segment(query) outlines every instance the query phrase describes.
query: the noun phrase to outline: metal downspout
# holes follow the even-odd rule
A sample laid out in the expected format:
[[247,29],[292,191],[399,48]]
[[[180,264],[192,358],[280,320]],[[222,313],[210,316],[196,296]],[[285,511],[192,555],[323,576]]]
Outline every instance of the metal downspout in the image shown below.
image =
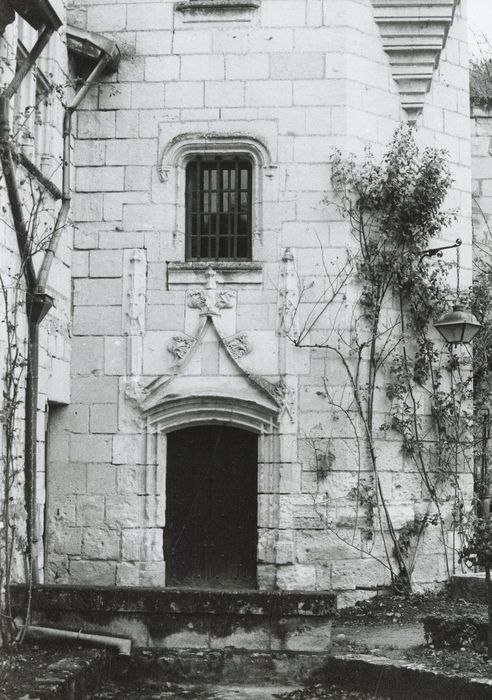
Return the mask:
[[27,306],[28,328],[28,351],[25,394],[25,483],[24,487],[27,516],[26,528],[27,540],[27,551],[29,566],[28,579],[35,583],[39,583],[39,573],[36,552],[37,548],[36,503],[37,437],[37,405],[39,385],[38,375],[39,369],[39,324],[33,317],[33,310],[34,300],[28,291]]
[[63,124],[63,166],[62,189],[62,202],[48,246],[46,250],[36,283],[36,293],[45,293],[46,285],[51,267],[69,212],[71,200],[71,167],[70,163],[71,143],[71,128],[72,116],[90,89],[97,81],[107,66],[113,60],[109,54],[104,54],[100,59],[89,76],[68,106],[65,109]]
[[[68,217],[71,201],[71,179],[70,175],[71,165],[71,128],[72,116],[90,88],[101,74],[110,60],[110,56],[104,55],[96,65],[88,79],[65,109],[63,125],[63,156],[62,201],[49,244],[46,250],[33,292],[31,306],[28,310],[29,326],[29,357],[26,384],[26,467],[29,467],[29,488],[26,468],[26,495],[30,510],[31,531],[28,530],[28,540],[32,545],[31,563],[33,583],[39,583],[39,549],[38,520],[36,516],[37,498],[37,437],[39,354],[39,325],[54,301],[46,292],[46,285],[53,260]],[[27,393],[29,385],[29,403],[27,403]],[[43,305],[46,299],[49,306]]]
[[21,639],[24,634],[34,639],[43,639],[60,641],[65,640],[85,643],[107,647],[117,650],[119,655],[127,656],[131,655],[132,640],[127,638],[109,636],[97,634],[78,632],[55,628],[49,628],[26,624],[21,618],[16,618],[15,622],[20,629],[18,639]]
[[38,572],[33,557],[34,542],[37,537],[35,533],[35,501],[31,500],[36,491],[35,486],[36,472],[38,375],[39,357],[39,322],[52,305],[52,297],[46,297],[42,305],[43,314],[40,318],[39,303],[34,298],[36,279],[29,243],[29,234],[24,218],[15,172],[15,168],[10,145],[9,102],[33,67],[37,59],[47,44],[54,31],[54,27],[44,27],[34,46],[8,86],[2,92],[0,98],[0,159],[5,180],[26,283],[26,309],[28,321],[28,350],[25,395],[25,499],[27,515],[27,543],[29,564],[33,580],[38,579]]
[[50,241],[37,277],[30,254],[29,234],[24,218],[15,172],[15,168],[10,143],[9,102],[33,67],[54,31],[54,27],[45,26],[36,42],[10,83],[0,95],[0,160],[5,178],[15,229],[26,280],[26,310],[28,322],[28,352],[26,378],[25,411],[25,493],[27,517],[28,555],[32,581],[37,582],[39,578],[38,559],[38,533],[36,512],[37,502],[37,427],[39,356],[39,325],[53,304],[53,298],[45,292],[51,266],[69,213],[71,198],[70,174],[71,130],[72,116],[91,87],[98,79],[106,67],[114,62],[117,49],[115,44],[111,55],[104,52],[88,78],[65,109],[63,125],[63,170],[62,201]]

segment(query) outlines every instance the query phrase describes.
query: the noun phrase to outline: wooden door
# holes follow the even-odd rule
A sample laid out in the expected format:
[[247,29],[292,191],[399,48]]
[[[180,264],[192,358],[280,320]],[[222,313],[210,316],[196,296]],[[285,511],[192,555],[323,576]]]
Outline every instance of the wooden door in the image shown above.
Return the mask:
[[256,588],[257,513],[257,435],[244,430],[220,425],[208,425],[179,430],[167,435],[166,519],[165,538],[166,582],[168,586],[222,588]]

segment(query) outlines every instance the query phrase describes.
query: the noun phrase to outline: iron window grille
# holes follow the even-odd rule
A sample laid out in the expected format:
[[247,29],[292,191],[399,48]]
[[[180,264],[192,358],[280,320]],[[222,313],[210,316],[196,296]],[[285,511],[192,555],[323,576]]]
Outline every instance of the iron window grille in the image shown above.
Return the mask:
[[186,169],[186,259],[191,261],[210,260],[251,260],[252,248],[252,162],[244,157],[218,155],[212,157],[199,156],[188,162]]

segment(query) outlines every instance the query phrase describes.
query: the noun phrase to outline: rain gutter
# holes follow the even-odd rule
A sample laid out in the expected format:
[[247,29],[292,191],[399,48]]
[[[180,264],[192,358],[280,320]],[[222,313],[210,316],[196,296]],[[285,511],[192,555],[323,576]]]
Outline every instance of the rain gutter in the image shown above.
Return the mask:
[[63,162],[62,185],[62,202],[49,243],[44,256],[37,280],[35,294],[45,294],[50,269],[64,228],[67,220],[71,202],[71,177],[70,156],[72,141],[72,116],[92,86],[97,83],[101,76],[114,59],[104,52],[88,78],[65,109],[63,124]]

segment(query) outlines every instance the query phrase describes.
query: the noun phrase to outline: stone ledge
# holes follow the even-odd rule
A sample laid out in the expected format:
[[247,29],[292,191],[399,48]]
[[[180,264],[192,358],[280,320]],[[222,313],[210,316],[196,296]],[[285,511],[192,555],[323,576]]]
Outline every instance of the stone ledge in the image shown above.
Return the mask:
[[260,0],[183,0],[175,4],[175,11],[193,13],[206,11],[213,14],[233,11],[250,10],[258,9],[260,5]]
[[170,261],[167,268],[168,284],[170,288],[177,286],[187,285],[202,284],[206,283],[206,274],[207,269],[211,268],[217,272],[217,282],[230,285],[257,285],[262,284],[263,278],[263,266],[262,262],[218,261],[190,262],[178,262]]
[[[72,648],[67,652],[67,656],[45,667],[36,667],[32,680],[32,690],[22,697],[29,698],[35,698],[39,700],[90,700],[95,692],[108,677],[111,664],[111,656],[107,651],[92,649],[83,650]],[[58,645],[54,645],[52,649],[56,649]]]
[[421,700],[426,697],[435,700],[447,700],[454,699],[479,700],[492,698],[492,680],[467,677],[435,670],[424,665],[391,660],[385,657],[351,654],[333,656],[329,658],[322,672],[314,672],[312,680],[317,683],[336,684],[348,689],[363,690],[377,697],[385,696],[401,700]]
[[[294,616],[333,616],[336,610],[336,594],[331,592],[287,591],[259,591],[255,590],[233,591],[190,589],[90,586],[52,585],[34,585],[32,589],[32,605],[34,609],[55,611],[130,612],[180,614],[210,614],[265,615],[275,614],[283,617]],[[27,601],[28,588],[21,584],[13,584],[11,588],[12,603],[15,609],[21,609]]]
[[488,119],[492,118],[492,107],[488,108],[478,106],[472,104],[471,109],[471,118],[478,119]]
[[260,7],[260,0],[183,0],[175,4],[175,10],[181,17],[183,22],[229,22],[234,21],[238,22],[251,21],[254,12]]
[[[336,595],[330,592],[276,591],[222,591],[175,589],[123,588],[82,586],[49,585],[32,587],[32,624],[130,638],[135,646],[168,649],[192,648],[202,650],[215,650],[229,648],[257,651],[329,651],[331,644],[331,624],[336,608]],[[15,585],[10,588],[14,615],[26,609],[28,594],[27,586]]]

